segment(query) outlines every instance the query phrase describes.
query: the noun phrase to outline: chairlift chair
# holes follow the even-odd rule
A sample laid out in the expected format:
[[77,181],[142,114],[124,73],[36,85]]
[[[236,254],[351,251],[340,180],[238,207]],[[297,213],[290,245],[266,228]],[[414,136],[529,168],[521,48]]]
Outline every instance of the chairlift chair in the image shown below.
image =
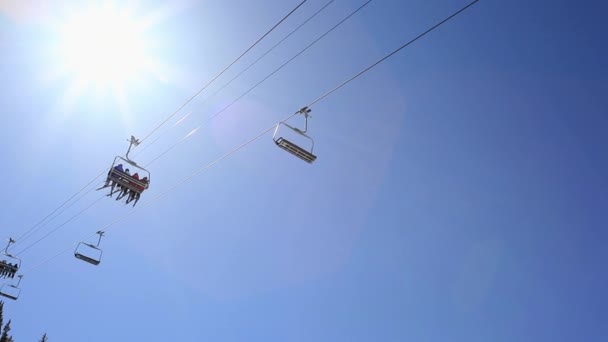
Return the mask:
[[[148,189],[150,182],[150,175],[149,171],[130,160],[120,156],[116,156],[111,167],[108,177],[107,181],[113,181],[120,185],[138,193],[142,193],[144,190]],[[121,161],[126,163],[131,166],[135,168],[135,172],[131,172],[131,174],[127,174],[126,172],[122,172],[114,168],[119,164],[122,164]],[[138,180],[131,176],[136,173],[140,174],[140,179]],[[143,178],[147,178],[147,182],[142,181]]]
[[11,245],[12,244],[16,242],[14,239],[10,238],[7,245],[3,251],[1,257],[0,264],[2,267],[14,269],[14,273],[16,273],[21,266],[21,259],[9,253],[8,250]]
[[83,242],[80,242],[74,252],[74,255],[76,258],[96,266],[100,264],[101,259],[103,252],[99,247],[99,245],[104,234],[103,230],[96,233],[99,237],[97,245],[87,243]]
[[0,288],[0,296],[2,296],[13,300],[17,300],[18,299],[21,292],[20,283],[22,279],[23,275],[18,275],[18,279],[17,284],[6,284],[8,283],[3,284]]
[[[98,190],[108,187],[111,182],[117,184],[123,188],[129,189],[135,193],[140,194],[144,191],[149,188],[150,180],[151,176],[149,171],[139,165],[134,161],[129,158],[129,154],[133,146],[137,146],[140,141],[131,136],[129,148],[125,156],[126,157],[116,156],[112,164],[107,176],[105,185],[97,189]],[[123,168],[126,169],[126,164],[136,169],[130,174],[123,171],[122,172],[114,168],[120,164],[124,164]],[[136,179],[131,175],[137,173],[140,175],[140,180]],[[145,177],[148,181],[142,181]]]
[[[294,127],[290,125],[283,121],[278,123],[274,131],[273,140],[277,146],[297,157],[309,163],[313,163],[316,160],[317,156],[313,154],[314,145],[314,141],[311,137],[306,134],[307,130],[307,125],[308,119],[310,115],[311,109],[304,107],[297,113],[304,115],[305,119],[305,126],[304,130]],[[310,150],[303,148],[289,140],[281,136],[277,137],[281,125],[285,126],[295,132],[311,141]]]

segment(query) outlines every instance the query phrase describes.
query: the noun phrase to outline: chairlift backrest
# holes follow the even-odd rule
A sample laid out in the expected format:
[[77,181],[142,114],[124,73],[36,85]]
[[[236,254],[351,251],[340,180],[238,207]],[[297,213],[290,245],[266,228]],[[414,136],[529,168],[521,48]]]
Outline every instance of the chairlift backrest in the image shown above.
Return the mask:
[[[137,169],[135,170],[137,171],[131,172],[131,174],[138,173],[139,173],[141,179],[145,177],[149,179],[147,180],[150,180],[150,172],[146,169],[134,162],[130,160],[124,158],[120,156],[116,156],[112,165],[112,170],[114,170],[114,166],[119,165],[117,164],[122,164],[125,171],[128,167],[122,163],[124,162]],[[126,175],[126,172],[122,172],[125,173]]]
[[21,292],[20,285],[21,280],[23,276],[19,274],[18,278],[19,278],[16,285],[4,283],[0,288],[0,296],[2,296],[13,300],[17,300],[18,299]]
[[13,300],[17,300],[20,294],[21,290],[17,287],[14,285],[3,284],[0,288],[0,296],[2,296]]
[[[108,175],[108,181],[113,181],[133,191],[140,193],[149,188],[150,182],[150,172],[139,166],[135,163],[122,157],[118,156],[114,159],[114,161]],[[123,166],[124,170],[121,171],[114,167],[122,163],[123,162],[137,169],[132,174],[132,175],[126,172],[127,168]],[[138,174],[139,179],[133,178],[133,175]]]

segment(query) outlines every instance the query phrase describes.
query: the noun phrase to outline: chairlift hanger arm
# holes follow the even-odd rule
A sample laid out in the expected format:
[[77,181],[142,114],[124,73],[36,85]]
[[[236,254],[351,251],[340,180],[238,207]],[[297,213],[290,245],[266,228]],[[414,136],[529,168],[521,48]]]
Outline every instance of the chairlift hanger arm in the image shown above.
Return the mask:
[[104,231],[98,231],[96,234],[100,235],[99,236],[98,242],[96,246],[97,247],[99,247],[101,240],[105,233]]
[[[288,118],[284,120],[279,122],[279,124],[282,124],[295,131],[303,135],[307,132],[308,128],[308,118],[313,116],[309,114],[312,110],[307,107],[303,107],[303,108],[297,111],[292,115]],[[287,124],[287,120],[288,121],[299,114],[302,114],[305,118],[305,126],[303,130],[293,126]],[[275,130],[275,135],[276,133],[276,128]]]
[[309,114],[311,111],[311,109],[307,107],[303,107],[298,113],[304,115],[305,119],[305,126],[304,130],[300,130],[296,128],[291,128],[303,134],[307,132],[308,128],[308,119],[310,115]]
[[140,143],[140,141],[133,136],[131,136],[130,140],[126,140],[130,142],[130,144],[128,150],[125,156],[127,160],[131,161],[129,157],[129,154],[133,146],[138,146]]
[[14,244],[16,241],[14,239],[10,238],[9,239],[8,243],[4,250],[4,254],[7,255],[11,255],[8,252],[8,250],[11,244]]

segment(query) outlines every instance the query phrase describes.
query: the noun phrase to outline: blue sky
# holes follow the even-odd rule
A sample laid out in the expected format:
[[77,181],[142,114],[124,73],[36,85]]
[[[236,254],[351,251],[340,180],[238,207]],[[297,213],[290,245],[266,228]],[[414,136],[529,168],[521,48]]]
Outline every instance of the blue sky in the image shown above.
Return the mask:
[[[75,259],[69,252],[25,275],[21,299],[4,304],[17,341],[33,341],[46,331],[53,341],[162,341],[606,341],[607,337],[606,217],[608,211],[606,86],[604,4],[557,1],[484,1],[312,108],[311,135],[315,138],[318,160],[311,166],[277,149],[268,135],[109,229],[102,243],[104,258],[98,269]],[[62,1],[52,8],[40,2],[1,2],[0,32],[3,118],[0,137],[0,155],[6,160],[1,175],[8,187],[0,196],[3,206],[0,221],[1,237],[20,235],[126,151],[128,136],[147,133],[285,14],[298,2],[228,0],[213,2],[182,2],[138,1],[136,16],[159,18],[145,35],[155,43],[149,52],[165,65],[163,76],[143,75],[125,87],[123,103],[110,91],[85,90],[78,96],[66,97],[71,79],[52,74],[58,62],[52,53],[61,39],[52,28],[76,2]],[[356,16],[150,167],[153,182],[138,206],[307,103],[463,5],[466,1],[374,1]],[[205,97],[326,3],[310,0],[216,84],[171,121],[162,137],[138,156],[144,165],[349,13],[364,1],[336,0],[330,7],[219,95],[204,103]],[[22,255],[24,270],[43,261],[129,211],[125,205],[107,198]],[[94,191],[40,231],[40,237],[98,198]],[[191,111],[192,115],[173,128],[174,121]]]

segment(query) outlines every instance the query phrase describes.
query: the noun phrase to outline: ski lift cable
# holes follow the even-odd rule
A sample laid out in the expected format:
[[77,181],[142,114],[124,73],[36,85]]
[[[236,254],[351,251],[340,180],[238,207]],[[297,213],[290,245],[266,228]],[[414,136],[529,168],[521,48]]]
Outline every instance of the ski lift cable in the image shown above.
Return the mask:
[[[19,255],[30,249],[47,238],[51,235],[56,232],[61,228],[78,217],[98,203],[102,199],[107,195],[102,195],[102,196],[85,208],[80,211],[69,219],[56,227],[45,235],[16,254]],[[54,217],[54,218],[58,216],[89,193],[95,189],[92,188],[79,199],[68,206],[67,206]],[[153,161],[148,163],[144,167],[148,167],[152,162],[159,159],[169,152],[165,151],[153,159]],[[184,140],[188,138],[199,129],[193,129],[188,135],[184,136],[181,140],[176,143],[177,144]],[[22,242],[31,236],[44,227],[45,225],[41,226],[29,236],[23,239],[22,238]]]
[[[254,66],[261,60],[296,32],[324,10],[336,0],[331,0],[311,16],[302,23],[283,38],[254,61],[241,71],[235,76],[220,88],[203,101],[200,103],[202,104],[206,102],[211,98],[216,95],[247,71]],[[347,19],[345,19],[329,31],[334,29]],[[313,46],[316,41],[311,44]]]
[[228,105],[207,119],[205,123],[206,123],[220,115],[229,108],[260,85],[271,77],[290,63],[306,51],[324,38],[330,33],[340,26],[349,19],[360,11],[369,4],[373,0],[368,0],[358,8],[352,12],[347,16],[313,41],[269,74],[260,81],[246,91],[242,94],[236,99]]
[[[113,221],[99,228],[98,231],[102,231],[105,232],[118,223],[122,221],[132,214],[140,210],[149,206],[156,201],[166,196],[170,192],[179,186],[189,181],[200,174],[207,171],[218,163],[234,154],[262,137],[274,129],[275,125],[273,125],[220,157],[207,164],[190,175],[183,179],[148,201],[124,214]],[[31,272],[31,271],[40,267],[67,252],[72,250],[78,243],[75,243],[51,257],[46,259],[39,263],[27,269],[22,273],[25,274]],[[290,118],[296,116],[300,112],[296,112],[289,117]],[[82,240],[86,240],[98,233],[95,233]]]
[[[73,216],[65,222],[61,224],[41,238],[27,247],[20,251],[18,254],[24,253],[24,252],[40,242],[65,225],[91,208],[101,200],[105,195],[97,200],[93,203]],[[84,197],[96,189],[92,188],[83,195],[75,201],[70,204],[66,206],[48,221],[41,225],[36,229],[32,231],[30,235],[22,238],[20,241],[22,243],[29,238],[46,226],[49,223],[75,204],[77,203]],[[164,156],[167,152],[166,150],[153,160],[157,160]],[[183,140],[187,138],[195,132],[193,131],[188,135],[183,138]],[[145,167],[148,167],[148,163]]]
[[[303,27],[332,4],[336,0],[330,0],[322,7],[314,13],[269,49],[265,52],[259,57],[222,86],[199,104],[200,105],[206,103],[212,98],[219,93],[255,65],[270,53]],[[138,151],[141,153],[160,139],[163,135],[170,130],[165,130],[151,142]],[[166,152],[167,152],[173,148],[168,148]],[[181,120],[180,121],[173,126],[177,126]],[[192,113],[190,112],[188,115]]]
[[[96,181],[100,177],[108,171],[105,169],[88,183],[83,187],[71,196],[42,219],[17,238],[14,240],[18,243],[34,230],[38,227],[50,217],[58,211],[68,203]],[[47,223],[51,221],[49,220]]]
[[[475,0],[459,10],[415,38],[387,55],[349,79],[348,81],[342,83],[331,91],[318,98],[305,108],[317,103],[327,97],[340,88],[354,80],[360,76],[394,55],[409,45],[437,28],[481,0]],[[236,148],[202,168],[149,201],[145,204],[141,206],[146,207],[156,200],[162,198],[170,191],[194,177],[207,170],[222,160],[235,153],[274,129],[276,125],[273,125],[246,142],[240,145]],[[335,26],[313,42],[313,44],[322,38],[373,0],[369,0]],[[141,208],[131,210],[131,211],[114,221],[99,229],[103,231],[114,225]],[[282,122],[286,121],[301,113],[301,110],[280,121]],[[280,67],[282,67],[292,60],[305,50],[303,50],[287,62]],[[185,137],[191,136],[192,132],[191,133]],[[312,44],[306,47],[312,46]]]
[[140,143],[142,143],[164,125],[173,117],[205,90],[205,89],[220,77],[230,68],[235,64],[251,50],[257,45],[267,36],[272,32],[306,2],[308,0],[303,0],[294,8],[270,29],[265,33],[249,47],[239,56],[214,77],[181,105],[171,114],[161,122],[158,126],[153,129],[146,135],[141,139],[140,138]]
[[107,196],[104,194],[96,200],[80,211],[59,225],[37,240],[21,250],[14,255],[20,256],[27,251],[60,229],[72,221],[79,216],[92,207],[105,197]]
[[[330,33],[340,26],[370,3],[373,0],[369,0],[362,5],[314,40],[285,62],[243,93],[230,103],[212,115],[194,129],[195,131],[201,128],[230,108],[255,89],[297,58],[310,48],[323,39]],[[156,161],[156,160],[170,151],[182,142],[186,140],[186,138],[192,134],[192,132],[187,136],[182,138],[168,148],[156,158],[151,160],[147,165],[149,165]]]
[[[274,129],[276,125],[269,127],[254,137],[217,159],[213,161],[189,176],[182,180],[147,202],[140,207],[133,209],[129,212],[115,220],[105,225],[101,230],[104,231],[110,228],[117,223],[123,220],[130,215],[140,209],[148,206],[155,201],[165,196],[167,193],[196,176],[206,171],[218,163],[252,143]],[[373,64],[339,85],[315,100],[311,104],[315,104],[326,98],[342,87],[351,82],[360,76],[394,55],[410,44],[419,39],[455,17],[481,0],[475,0],[470,3],[426,31],[412,40],[393,51]],[[63,254],[73,249],[78,243],[74,243],[68,248],[44,260],[40,263],[26,270],[27,273],[38,268],[51,261]],[[282,120],[283,122],[288,120],[303,112],[300,110],[295,113]]]
[[[85,208],[80,211],[76,214],[71,217],[66,221],[59,225],[39,239],[35,242],[29,245],[15,255],[19,255],[30,249],[47,238],[51,235],[56,232],[61,228],[81,215],[98,203],[102,199],[107,195],[102,195],[102,196]],[[94,188],[92,188],[82,196],[76,201],[67,206],[56,215],[53,219],[62,214],[65,210],[69,209],[72,205],[76,203],[85,196],[94,190]],[[31,233],[29,236],[22,239],[22,242],[26,240],[32,236],[46,225],[46,223]],[[177,144],[191,136],[198,129],[195,129],[175,144]],[[169,151],[165,151],[159,155],[152,160],[155,161],[159,159],[165,155]],[[147,168],[151,163],[151,162],[143,166]]]
[[178,126],[194,112],[190,111],[184,116],[179,119],[170,127],[166,129],[161,133],[153,140],[145,145],[143,148],[139,149],[135,152],[134,157],[135,158],[138,156],[159,140],[163,136],[173,128]]
[[[73,220],[91,208],[107,195],[103,195],[98,199],[85,208],[80,211],[65,222],[56,227],[45,235],[19,252],[18,251],[17,255],[21,254],[35,246],[37,244],[41,242]],[[79,201],[85,196],[94,190],[94,188],[92,188],[88,191],[76,201],[65,207],[51,219],[34,231],[30,235],[26,237],[21,240],[22,242],[26,240],[32,236],[41,229],[53,219],[59,216],[66,210]],[[161,158],[169,152],[169,150],[167,150],[162,153],[154,158],[153,160],[144,166],[146,168],[153,162]],[[175,145],[188,138],[196,132],[199,128],[196,128],[189,133],[176,143]]]
[[199,130],[202,126],[203,125],[199,125],[199,126],[192,130],[186,135],[177,141],[160,154],[148,162],[145,166],[146,168],[148,167],[156,161],[161,158],[172,150],[178,145],[190,137]]
[[92,188],[86,192],[74,201],[70,203],[71,204],[65,206],[54,215],[47,221],[40,225],[35,229],[33,230],[28,234],[23,234],[19,241],[22,244],[27,240],[33,236],[39,231],[43,229],[45,227],[51,222],[61,215],[67,210],[77,203],[94,190],[94,188]]
[[[210,85],[243,57],[288,18],[305,3],[309,0],[302,0],[299,4],[280,20],[270,29],[259,38],[238,57],[211,80],[186,101],[175,111],[164,120],[155,128],[147,134],[144,138],[139,141],[140,144],[148,138],[164,125],[182,109],[199,95]],[[71,196],[41,220],[31,227],[17,239],[16,238],[17,243],[25,236],[45,221],[56,212],[59,210],[92,184],[100,177],[105,174],[107,170],[104,167],[104,170],[83,187]]]
[[402,50],[436,29],[458,15],[474,5],[481,0],[474,0],[468,4],[433,26],[417,36],[411,40],[405,43],[390,53],[361,71],[350,78],[346,80],[334,88],[325,93],[321,96],[310,103],[305,107],[310,107],[319,102],[341,88],[348,84],[383,62]]
[[[105,195],[96,200],[96,201],[80,211],[65,222],[56,227],[45,235],[16,254],[21,254],[30,249],[63,227],[68,223],[72,221],[77,217],[81,215],[88,210],[98,203]],[[55,218],[62,214],[66,210],[79,201],[85,196],[94,190],[94,188],[92,188],[88,191],[77,200],[73,202],[69,205],[65,207],[50,220],[45,223],[46,224],[40,226],[29,235],[21,240],[22,243],[29,238],[34,234],[40,230]],[[161,158],[168,153],[170,149],[157,156],[150,162],[144,166],[146,168],[153,162]],[[195,133],[199,128],[193,130],[176,143],[174,145],[178,144],[182,141],[188,138]]]

